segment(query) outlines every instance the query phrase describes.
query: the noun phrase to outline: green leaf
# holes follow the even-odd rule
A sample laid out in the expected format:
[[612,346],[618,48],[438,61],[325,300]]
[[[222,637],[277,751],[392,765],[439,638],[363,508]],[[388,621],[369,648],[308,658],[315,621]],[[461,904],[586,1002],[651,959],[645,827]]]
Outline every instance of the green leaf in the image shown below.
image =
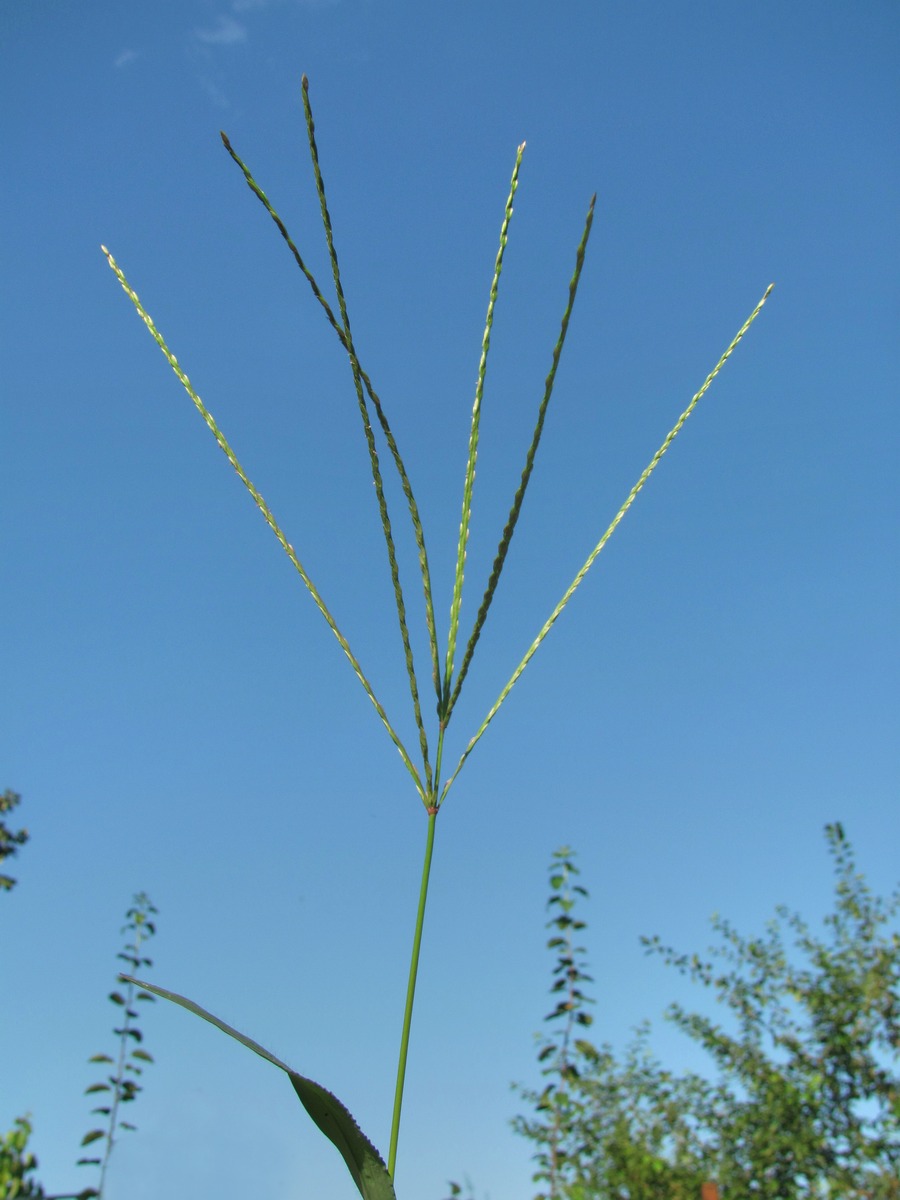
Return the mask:
[[296,1093],[310,1117],[341,1154],[363,1200],[396,1200],[393,1183],[381,1155],[361,1131],[349,1111],[335,1096],[320,1085],[294,1071],[266,1049],[185,997],[154,985],[126,977],[126,981],[179,1005],[213,1025],[287,1074]]
[[85,1093],[86,1095],[100,1092],[109,1091],[110,1089],[109,1085],[105,1083],[99,1083],[92,1085],[85,1089]]
[[132,1028],[124,1028],[115,1028],[113,1031],[116,1035],[123,1038],[128,1037],[132,1038],[139,1042],[142,1041],[142,1034],[138,1029]]
[[136,1049],[132,1051],[131,1057],[143,1061],[150,1063],[155,1061],[149,1053],[142,1049]]
[[104,1054],[98,1054],[89,1058],[88,1062],[93,1063],[113,1063],[114,1060],[108,1055]]
[[96,1129],[86,1134],[81,1141],[80,1145],[84,1147],[105,1136],[105,1131]]
[[305,1109],[318,1127],[340,1152],[364,1200],[395,1200],[394,1187],[383,1160],[375,1148],[362,1133],[350,1113],[334,1095],[313,1081],[285,1068],[293,1086]]

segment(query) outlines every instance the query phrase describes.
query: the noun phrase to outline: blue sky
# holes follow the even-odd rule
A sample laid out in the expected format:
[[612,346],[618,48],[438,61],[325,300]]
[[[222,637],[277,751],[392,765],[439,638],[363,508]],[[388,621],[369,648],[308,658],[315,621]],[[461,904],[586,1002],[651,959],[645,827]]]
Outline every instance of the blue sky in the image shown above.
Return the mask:
[[[275,512],[407,738],[409,705],[386,565],[348,368],[305,283],[217,137],[224,128],[278,208],[324,286],[329,274],[301,116],[300,75],[306,71],[357,347],[391,418],[424,516],[441,630],[446,631],[469,420],[492,265],[517,144],[527,139],[488,367],[463,616],[471,620],[523,462],[590,195],[599,193],[591,245],[534,479],[501,586],[447,741],[453,762],[650,457],[771,280],[776,291],[471,757],[440,815],[397,1173],[400,1200],[441,1200],[447,1179],[470,1175],[481,1198],[530,1196],[528,1147],[510,1133],[511,1080],[536,1081],[532,1039],[547,1009],[546,861],[562,842],[576,847],[586,883],[599,1038],[620,1046],[644,1017],[667,1063],[700,1065],[660,1014],[685,986],[640,951],[640,933],[699,951],[715,910],[752,932],[784,901],[815,919],[827,910],[832,887],[821,827],[841,819],[875,888],[887,892],[900,876],[897,737],[898,161],[900,14],[893,3],[389,3],[346,0],[160,0],[152,5],[6,0],[0,25],[3,148],[3,639],[2,786],[19,790],[32,840],[13,867],[20,884],[0,905],[4,960],[0,1126],[31,1110],[43,1183],[58,1193],[89,1183],[73,1169],[87,1116],[88,1055],[109,1048],[117,932],[134,891],[147,890],[160,910],[153,979],[195,998],[337,1093],[386,1151],[394,1066],[426,819],[400,761],[320,616],[106,266],[99,245],[109,245]],[[205,1195],[350,1198],[354,1187],[277,1072],[184,1013],[157,1004],[144,1021],[155,1065],[110,1173],[108,1200]],[[424,662],[419,593],[401,498],[391,490],[419,660]]]

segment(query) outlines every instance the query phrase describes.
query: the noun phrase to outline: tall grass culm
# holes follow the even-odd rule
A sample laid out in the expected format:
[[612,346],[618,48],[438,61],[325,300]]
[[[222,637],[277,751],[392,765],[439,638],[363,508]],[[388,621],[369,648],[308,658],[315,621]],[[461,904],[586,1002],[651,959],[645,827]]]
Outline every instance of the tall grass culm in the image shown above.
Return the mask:
[[[340,1152],[364,1200],[389,1200],[393,1197],[405,1073],[437,818],[458,775],[542,643],[694,409],[759,314],[771,290],[770,285],[668,433],[537,634],[450,770],[445,764],[445,736],[490,609],[530,481],[581,276],[594,215],[595,197],[590,201],[577,247],[557,339],[552,351],[522,472],[471,629],[461,630],[467,543],[470,531],[486,368],[490,351],[493,319],[525,145],[518,146],[502,222],[482,339],[463,480],[460,523],[445,643],[439,636],[425,536],[413,488],[383,404],[361,362],[352,334],[320,164],[307,79],[303,76],[301,91],[312,167],[331,268],[335,302],[330,303],[265,192],[224,134],[223,145],[279,232],[348,359],[384,537],[419,747],[406,746],[324,599],[263,496],[245,472],[231,446],[111,253],[103,247],[109,265],[305,585],[400,755],[424,811],[425,846],[401,1032],[387,1162],[357,1126],[346,1107],[323,1087],[293,1070],[255,1042],[181,995],[138,980],[134,983],[201,1016],[285,1072],[309,1115]],[[392,521],[382,477],[382,457],[385,453],[400,481],[417,550],[436,722],[425,720],[422,694],[427,688],[414,663],[409,630],[408,590],[401,582]]]

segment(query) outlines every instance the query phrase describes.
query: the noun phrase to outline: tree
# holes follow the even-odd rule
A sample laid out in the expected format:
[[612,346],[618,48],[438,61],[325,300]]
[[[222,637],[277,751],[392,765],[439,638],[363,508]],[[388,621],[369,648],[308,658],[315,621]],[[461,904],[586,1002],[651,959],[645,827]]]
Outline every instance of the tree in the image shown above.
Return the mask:
[[[139,1079],[153,1059],[143,1046],[143,1035],[137,1024],[139,1002],[153,1002],[155,997],[120,976],[123,990],[110,993],[109,998],[116,1010],[116,1058],[104,1053],[92,1056],[89,1062],[112,1067],[110,1075],[86,1088],[86,1094],[102,1100],[91,1112],[103,1118],[103,1128],[92,1128],[82,1139],[81,1146],[102,1150],[102,1157],[80,1158],[77,1164],[100,1167],[98,1186],[84,1188],[76,1193],[48,1195],[31,1176],[38,1166],[37,1158],[27,1148],[32,1129],[30,1117],[18,1117],[9,1133],[0,1136],[0,1200],[102,1200],[109,1161],[120,1130],[134,1130],[136,1126],[122,1118],[121,1106],[134,1101],[142,1089]],[[138,893],[126,915],[126,923],[121,932],[130,936],[117,956],[132,972],[151,967],[153,961],[145,954],[145,942],[157,932],[152,918],[158,911],[145,893]]]
[[597,1048],[585,1035],[593,1020],[584,986],[593,981],[587,970],[584,947],[575,943],[587,925],[573,913],[579,899],[587,899],[588,891],[573,880],[579,873],[569,847],[556,851],[550,865],[549,930],[548,948],[556,954],[551,992],[556,1004],[545,1020],[553,1023],[554,1033],[540,1040],[537,1055],[547,1082],[541,1091],[517,1089],[534,1108],[533,1118],[516,1117],[513,1128],[536,1145],[534,1181],[548,1186],[535,1200],[591,1200],[610,1197],[646,1200],[695,1200],[704,1179],[703,1154],[689,1116],[693,1092],[700,1081],[674,1079],[646,1054],[647,1027],[643,1027],[620,1065],[608,1045]]
[[25,1178],[34,1171],[37,1165],[37,1159],[26,1149],[31,1131],[30,1120],[26,1117],[20,1117],[15,1120],[13,1128],[4,1135],[0,1135],[0,1196],[5,1200],[44,1200],[44,1192],[36,1180]]
[[[36,1168],[37,1160],[27,1148],[32,1129],[29,1117],[17,1117],[12,1128],[5,1134],[0,1134],[0,1199],[5,1200],[42,1200],[44,1192],[35,1180],[27,1178]],[[19,848],[27,842],[29,835],[25,828],[13,833],[2,817],[20,803],[21,795],[9,789],[0,795],[0,863],[16,854]],[[10,876],[0,872],[0,891],[11,891],[17,881]]]
[[[762,937],[745,938],[721,917],[712,922],[719,939],[709,961],[662,946],[657,938],[643,939],[648,951],[710,990],[728,1015],[725,1023],[675,1004],[666,1016],[708,1052],[717,1071],[713,1081],[696,1074],[672,1075],[649,1054],[645,1026],[620,1063],[611,1050],[570,1036],[585,1011],[578,984],[587,977],[570,937],[584,925],[571,919],[548,944],[558,952],[555,987],[565,995],[548,1020],[565,1019],[565,1036],[543,1041],[539,1055],[550,1081],[542,1093],[523,1093],[535,1106],[534,1118],[518,1118],[514,1127],[538,1146],[536,1182],[549,1182],[552,1200],[646,1200],[699,1195],[700,1180],[716,1179],[724,1199],[795,1200],[898,1200],[900,1196],[900,1080],[896,1070],[900,1047],[900,935],[894,926],[900,905],[900,888],[888,900],[874,896],[856,867],[852,849],[839,823],[824,831],[836,878],[834,911],[825,918],[825,935],[815,935],[802,917],[780,906]],[[578,894],[558,872],[550,879],[559,908],[568,917]],[[570,853],[556,855],[571,871]]]
[[[16,855],[19,848],[27,842],[29,837],[28,831],[24,829],[14,832],[8,828],[4,819],[4,815],[16,807],[21,801],[21,795],[11,790],[6,790],[0,797],[0,863]],[[15,886],[16,880],[6,874],[0,873],[0,891],[9,891]]]
[[715,993],[733,1015],[732,1032],[707,1017],[673,1005],[669,1018],[711,1055],[723,1079],[707,1118],[719,1161],[722,1188],[779,1200],[793,1196],[866,1197],[879,1200],[900,1197],[900,1077],[895,1073],[900,1049],[900,934],[890,927],[900,909],[900,888],[886,900],[873,895],[856,866],[852,849],[839,823],[825,828],[836,879],[834,911],[825,918],[826,937],[816,936],[801,916],[779,906],[763,937],[745,939],[720,917],[712,922],[721,942],[709,962],[677,953],[654,938],[644,940],[648,950]]

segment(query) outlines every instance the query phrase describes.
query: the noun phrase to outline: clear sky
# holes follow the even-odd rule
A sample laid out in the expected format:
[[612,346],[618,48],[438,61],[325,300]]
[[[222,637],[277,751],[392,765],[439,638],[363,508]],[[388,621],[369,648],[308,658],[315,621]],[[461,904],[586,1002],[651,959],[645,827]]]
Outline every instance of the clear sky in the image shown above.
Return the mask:
[[[841,819],[874,886],[887,892],[900,876],[898,784],[898,167],[900,10],[892,0],[645,3],[376,0],[158,0],[148,3],[5,0],[0,11],[3,586],[1,787],[19,790],[32,840],[12,867],[19,886],[1,901],[0,1128],[30,1110],[45,1186],[61,1193],[92,1181],[73,1166],[88,1120],[89,1055],[111,1047],[111,989],[124,910],[142,888],[160,908],[153,980],[196,999],[338,1094],[384,1151],[426,818],[410,779],[324,622],[107,267],[100,243],[117,257],[323,591],[403,737],[414,741],[389,579],[348,364],[290,256],[218,139],[227,130],[326,286],[328,266],[303,127],[299,77],[306,71],[357,348],[388,410],[424,516],[442,639],[446,634],[470,414],[493,260],[517,144],[527,139],[488,367],[462,624],[471,623],[525,454],[591,193],[599,193],[592,239],[539,460],[499,592],[446,742],[453,763],[644,466],[771,280],[776,290],[471,757],[440,815],[397,1174],[399,1200],[441,1200],[448,1179],[471,1175],[480,1198],[518,1200],[531,1194],[528,1146],[511,1135],[512,1080],[536,1081],[532,1039],[547,1009],[546,863],[557,845],[575,846],[586,882],[599,1038],[623,1047],[637,1021],[653,1018],[657,1051],[674,1067],[698,1062],[660,1016],[684,986],[639,947],[640,933],[702,951],[713,911],[755,932],[780,901],[820,918],[832,895],[822,825]],[[158,1004],[144,1016],[147,1045],[157,1060],[112,1167],[107,1200],[353,1197],[351,1180],[276,1071],[182,1011]],[[420,595],[401,496],[389,487],[424,690],[429,684]]]

